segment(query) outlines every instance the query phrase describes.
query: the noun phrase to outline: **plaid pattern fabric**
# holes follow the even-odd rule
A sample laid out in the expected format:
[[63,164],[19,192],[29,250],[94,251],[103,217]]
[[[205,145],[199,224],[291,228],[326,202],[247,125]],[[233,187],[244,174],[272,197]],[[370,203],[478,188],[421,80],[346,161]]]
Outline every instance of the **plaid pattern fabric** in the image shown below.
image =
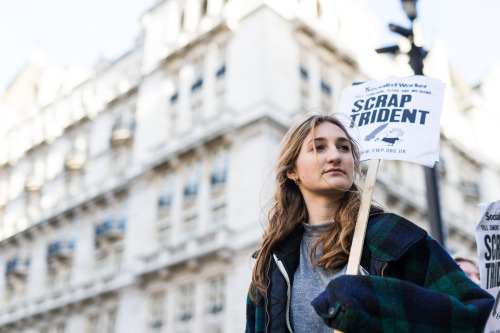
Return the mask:
[[[326,289],[313,302],[313,306],[328,326],[341,330],[345,333],[354,332],[483,332],[485,324],[494,302],[491,296],[472,282],[460,269],[446,251],[420,228],[395,214],[381,214],[371,218],[365,239],[365,247],[368,247],[372,260],[388,263],[383,276],[341,276],[331,281]],[[256,305],[248,299],[247,306],[247,333],[264,333],[266,322],[264,301]]]
[[247,297],[246,316],[247,316],[246,327],[245,333],[253,332],[258,333],[265,333],[265,298],[261,298],[259,301],[260,304],[258,305],[251,301],[249,294]]

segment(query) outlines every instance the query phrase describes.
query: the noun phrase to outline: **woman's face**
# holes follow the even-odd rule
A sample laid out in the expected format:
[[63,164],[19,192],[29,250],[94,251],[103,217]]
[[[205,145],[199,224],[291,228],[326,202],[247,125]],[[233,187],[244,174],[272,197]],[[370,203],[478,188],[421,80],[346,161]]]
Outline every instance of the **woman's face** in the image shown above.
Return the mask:
[[[349,190],[353,184],[354,160],[349,139],[342,129],[336,125],[330,122],[324,122],[317,126],[305,139],[303,143],[294,168],[287,173],[288,178],[294,180],[298,179],[301,192],[305,199],[317,196],[327,196],[332,199],[337,200],[343,197],[345,190]],[[315,146],[317,154],[315,154],[314,148]]]

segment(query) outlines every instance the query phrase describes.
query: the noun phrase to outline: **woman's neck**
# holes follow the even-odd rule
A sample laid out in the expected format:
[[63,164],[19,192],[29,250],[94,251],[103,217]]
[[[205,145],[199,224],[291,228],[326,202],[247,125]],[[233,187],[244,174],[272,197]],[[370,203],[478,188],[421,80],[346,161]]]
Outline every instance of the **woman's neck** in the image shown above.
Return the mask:
[[333,202],[329,199],[326,198],[322,200],[315,199],[315,200],[305,200],[306,206],[308,211],[309,219],[308,223],[312,225],[317,225],[326,223],[334,221],[334,213],[338,205],[337,201]]

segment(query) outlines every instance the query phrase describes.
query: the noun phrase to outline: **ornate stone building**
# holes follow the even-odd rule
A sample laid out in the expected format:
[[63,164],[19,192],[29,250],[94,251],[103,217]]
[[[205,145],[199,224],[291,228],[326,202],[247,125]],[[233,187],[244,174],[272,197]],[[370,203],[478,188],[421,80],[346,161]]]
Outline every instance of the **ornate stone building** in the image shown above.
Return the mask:
[[[30,333],[157,332],[243,332],[246,293],[250,280],[252,263],[250,256],[259,243],[265,218],[265,205],[271,193],[270,169],[282,136],[293,120],[305,110],[318,105],[336,112],[342,89],[356,81],[412,74],[403,57],[392,59],[372,52],[378,45],[374,20],[362,1],[160,0],[142,16],[142,30],[135,48],[111,63],[100,62],[91,74],[53,69],[36,62],[29,63],[10,84],[3,97],[0,136],[0,332]],[[499,157],[487,149],[487,143],[498,142],[498,132],[493,131],[499,117],[489,99],[498,85],[492,78],[479,87],[468,88],[452,70],[437,46],[427,58],[427,74],[447,82],[447,99],[443,116],[441,178],[442,211],[448,232],[448,249],[475,254],[473,231],[479,216],[478,202],[500,199]],[[427,229],[423,167],[403,162],[382,161],[375,196],[378,201]]]

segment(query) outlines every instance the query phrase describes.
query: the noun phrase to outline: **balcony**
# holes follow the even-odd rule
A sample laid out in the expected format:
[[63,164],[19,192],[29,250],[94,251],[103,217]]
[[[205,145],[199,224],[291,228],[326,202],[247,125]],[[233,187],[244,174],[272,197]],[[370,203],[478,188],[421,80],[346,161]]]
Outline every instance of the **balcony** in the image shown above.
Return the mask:
[[18,277],[23,278],[27,275],[28,271],[29,264],[29,260],[25,259],[22,259],[16,258],[7,262],[6,271],[6,275],[9,276],[14,276]]
[[135,127],[135,122],[122,122],[120,121],[115,124],[112,129],[111,137],[110,139],[113,146],[124,144],[131,142],[133,138]]
[[74,243],[69,241],[56,241],[49,245],[48,250],[47,256],[49,260],[64,260],[71,259],[71,258],[73,254],[74,247]]
[[81,170],[86,160],[86,156],[84,153],[80,152],[73,152],[69,154],[68,154],[65,161],[65,165],[66,169],[72,171],[76,171]]
[[41,188],[43,183],[41,179],[38,177],[33,176],[29,176],[26,178],[25,185],[25,190],[28,192],[38,192]]
[[95,227],[95,238],[96,242],[107,239],[110,240],[114,240],[119,239],[123,237],[126,223],[125,219],[117,220],[109,219],[105,219],[107,220],[102,221],[99,225]]

